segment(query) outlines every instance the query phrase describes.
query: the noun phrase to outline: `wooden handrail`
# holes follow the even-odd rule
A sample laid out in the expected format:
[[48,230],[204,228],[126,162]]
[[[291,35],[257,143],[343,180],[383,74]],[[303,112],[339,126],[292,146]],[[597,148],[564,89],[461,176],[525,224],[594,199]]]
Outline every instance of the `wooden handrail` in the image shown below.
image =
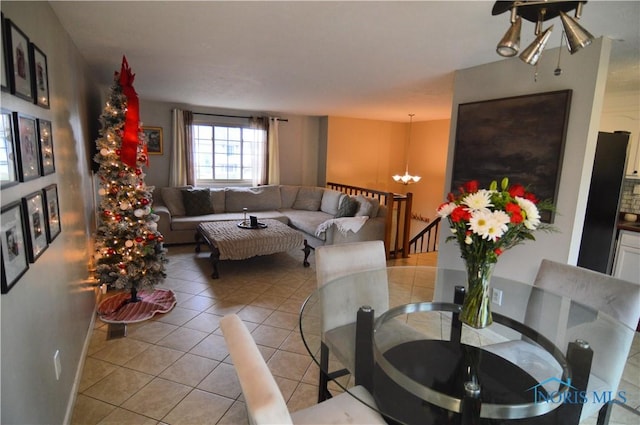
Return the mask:
[[[435,220],[431,222],[428,226],[411,239],[410,244],[410,252],[415,253],[437,251],[439,224],[441,222],[441,218],[439,215]],[[426,240],[426,251],[425,248],[425,238]],[[418,250],[418,245],[421,247]]]
[[[408,257],[409,249],[409,243],[411,211],[412,193],[402,194],[396,194],[392,192],[388,192],[331,182],[325,183],[328,188],[342,192],[351,196],[361,195],[378,200],[380,204],[385,206],[387,210],[385,217],[384,242],[387,258],[396,257],[399,253],[404,257]],[[396,211],[395,243],[392,250],[391,240],[393,232],[394,210]],[[398,249],[398,243],[402,243],[402,248]]]

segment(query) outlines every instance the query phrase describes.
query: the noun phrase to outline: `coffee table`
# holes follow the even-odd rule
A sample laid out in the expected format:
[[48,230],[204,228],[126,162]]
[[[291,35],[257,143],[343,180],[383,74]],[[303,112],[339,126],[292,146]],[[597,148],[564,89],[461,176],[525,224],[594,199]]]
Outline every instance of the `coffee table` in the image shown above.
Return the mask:
[[235,221],[225,221],[200,223],[197,228],[196,239],[196,254],[201,251],[201,242],[206,242],[211,252],[210,258],[213,268],[211,277],[215,280],[219,278],[218,264],[220,260],[241,260],[257,256],[266,255],[287,251],[303,245],[304,256],[303,265],[309,267],[308,258],[311,248],[301,233],[279,221],[274,219],[264,219],[259,222],[266,225],[255,228],[242,228],[238,226],[239,222]]

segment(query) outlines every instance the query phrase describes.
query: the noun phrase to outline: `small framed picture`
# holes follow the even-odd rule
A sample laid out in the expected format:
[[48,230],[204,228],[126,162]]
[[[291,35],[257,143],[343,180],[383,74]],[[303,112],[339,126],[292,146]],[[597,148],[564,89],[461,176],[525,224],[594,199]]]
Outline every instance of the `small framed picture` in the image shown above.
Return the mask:
[[47,57],[35,44],[31,43],[31,47],[33,70],[32,68],[33,78],[33,92],[35,95],[35,103],[40,106],[48,109],[50,107],[49,102],[48,70],[47,65]]
[[37,122],[38,130],[39,148],[41,171],[41,175],[44,176],[55,172],[55,168],[51,122],[46,120],[38,119]]
[[58,193],[56,184],[53,184],[44,188],[43,191],[45,207],[47,240],[50,244],[61,232],[61,225],[59,209]]
[[36,127],[36,119],[20,113],[14,112],[14,127],[17,149],[16,148],[20,181],[24,182],[36,178],[40,176],[40,158]]
[[29,261],[33,263],[44,251],[48,246],[45,224],[46,218],[44,208],[43,193],[39,191],[22,198],[26,216],[26,230]]
[[29,38],[10,20],[6,18],[6,45],[8,53],[8,75],[11,88],[11,93],[33,103],[34,99],[34,94],[32,86],[32,75],[31,70],[32,68],[29,51]]
[[145,136],[147,143],[147,152],[152,155],[156,154],[160,155],[163,154],[163,131],[162,127],[143,127],[142,130]]
[[14,202],[1,209],[0,230],[2,269],[1,292],[3,294],[7,293],[16,284],[19,279],[29,268],[29,264],[25,241],[25,227],[23,211],[23,205],[19,202]]
[[18,174],[15,142],[14,138],[13,123],[11,112],[4,110],[0,110],[0,187],[3,188],[18,184]]
[[1,59],[2,63],[0,68],[1,80],[1,91],[9,91],[8,73],[7,62],[7,51],[5,43],[6,39],[5,32],[5,22],[4,15],[2,12],[0,20],[1,27],[0,34],[0,45],[2,50]]

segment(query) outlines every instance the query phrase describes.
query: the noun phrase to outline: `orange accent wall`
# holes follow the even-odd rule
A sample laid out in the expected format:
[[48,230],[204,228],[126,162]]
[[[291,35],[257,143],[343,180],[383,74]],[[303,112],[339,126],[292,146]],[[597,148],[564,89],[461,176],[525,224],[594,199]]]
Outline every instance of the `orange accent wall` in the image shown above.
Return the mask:
[[405,169],[405,151],[409,128],[409,122],[394,122],[338,117],[329,117],[327,133],[327,163],[326,172],[327,180],[351,185],[401,193],[409,191],[414,194],[412,211],[425,217],[436,218],[435,210],[442,201],[445,192],[444,187],[448,145],[450,120],[413,122],[409,154],[409,173],[421,175],[422,179],[419,183],[406,186],[394,182],[391,176],[396,173],[403,174]]

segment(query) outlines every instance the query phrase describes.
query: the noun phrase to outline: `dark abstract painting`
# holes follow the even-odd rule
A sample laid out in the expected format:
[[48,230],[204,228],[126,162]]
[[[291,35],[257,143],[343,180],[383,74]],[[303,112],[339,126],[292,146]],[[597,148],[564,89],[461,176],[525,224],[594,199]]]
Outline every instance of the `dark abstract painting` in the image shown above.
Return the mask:
[[[560,176],[564,144],[571,98],[571,90],[559,91],[461,104],[458,107],[458,115],[456,132],[451,190],[455,192],[465,182],[471,180],[479,180],[481,187],[487,187],[493,179],[499,181],[504,177],[509,177],[510,182],[522,184],[540,199],[550,200],[555,204]],[[542,221],[553,222],[552,214],[542,214]]]

